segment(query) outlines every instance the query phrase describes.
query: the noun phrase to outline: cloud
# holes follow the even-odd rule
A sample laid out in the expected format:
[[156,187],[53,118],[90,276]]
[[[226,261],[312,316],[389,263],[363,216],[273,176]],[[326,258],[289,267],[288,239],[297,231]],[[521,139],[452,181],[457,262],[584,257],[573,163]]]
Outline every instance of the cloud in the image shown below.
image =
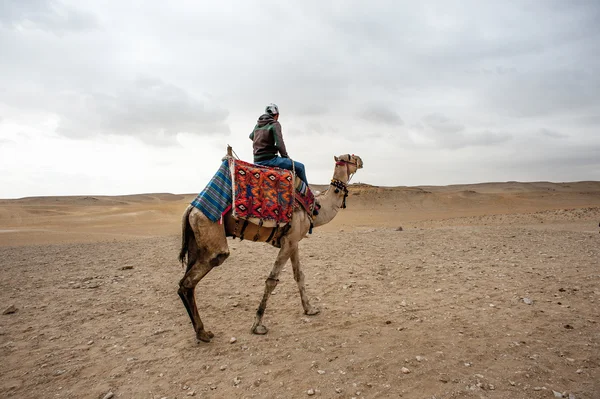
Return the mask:
[[300,109],[296,110],[298,115],[307,116],[321,116],[326,115],[329,111],[327,107],[323,104],[309,104]]
[[464,130],[465,129],[464,125],[452,120],[449,118],[439,113],[435,113],[424,116],[422,119],[424,123],[434,131],[440,133],[445,134],[450,133],[456,133]]
[[370,122],[392,126],[401,126],[405,123],[403,121],[397,112],[385,105],[367,105],[363,110],[359,112],[359,117],[364,120]]
[[66,93],[61,96],[62,105],[59,111],[60,121],[57,132],[62,135],[73,138],[84,138],[97,135],[117,135],[137,137],[148,143],[162,145],[172,142],[177,133],[187,133],[199,135],[229,134],[230,130],[226,122],[228,112],[222,108],[210,107],[208,101],[199,99],[177,86],[152,78],[143,78],[135,81],[128,87],[115,93]]
[[325,130],[323,126],[318,122],[308,122],[306,126],[307,131],[321,135],[325,133]]
[[491,146],[503,143],[508,141],[512,139],[512,135],[507,133],[501,132],[485,131],[479,132],[481,133],[470,135],[464,135],[462,138],[462,142],[461,146]]
[[507,133],[497,132],[486,130],[480,131],[476,133],[469,132],[463,124],[440,113],[432,113],[421,118],[422,122],[412,125],[413,130],[411,137],[414,144],[428,146],[434,145],[441,148],[450,149],[459,149],[472,146],[490,146],[503,143],[511,139],[511,135]]
[[6,27],[10,29],[39,29],[56,33],[71,32],[93,30],[99,27],[97,18],[91,13],[82,11],[74,6],[67,5],[55,0],[8,0],[0,2],[0,27]]
[[568,136],[564,134],[551,130],[544,128],[540,128],[542,129],[539,129],[538,133],[546,137],[557,139],[567,138]]
[[600,99],[600,80],[590,64],[565,68],[559,68],[547,70],[523,72],[509,77],[496,79],[489,82],[484,82],[484,86],[491,87],[492,83],[496,89],[489,91],[484,101],[492,108],[504,115],[522,118],[537,117],[544,117],[551,114],[562,114],[587,108],[597,103]]

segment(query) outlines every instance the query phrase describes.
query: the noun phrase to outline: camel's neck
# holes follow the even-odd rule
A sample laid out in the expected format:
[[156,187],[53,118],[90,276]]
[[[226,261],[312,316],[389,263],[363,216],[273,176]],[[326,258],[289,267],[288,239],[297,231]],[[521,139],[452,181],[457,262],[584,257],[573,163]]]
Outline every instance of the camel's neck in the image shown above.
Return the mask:
[[[315,228],[328,223],[336,216],[338,211],[342,206],[344,199],[344,191],[335,187],[331,184],[328,189],[324,194],[317,197],[318,201],[321,206],[319,213],[315,218],[313,224]],[[349,178],[346,166],[336,166],[334,173],[333,179],[341,181],[345,184],[348,183]]]

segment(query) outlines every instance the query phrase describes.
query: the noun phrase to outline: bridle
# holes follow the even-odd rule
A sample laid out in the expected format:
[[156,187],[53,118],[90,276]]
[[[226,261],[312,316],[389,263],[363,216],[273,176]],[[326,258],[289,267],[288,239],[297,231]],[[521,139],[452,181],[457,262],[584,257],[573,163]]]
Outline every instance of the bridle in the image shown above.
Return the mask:
[[[347,184],[340,180],[333,177],[330,184],[335,187],[335,193],[339,193],[341,189],[344,193],[344,195],[342,204],[342,208],[346,208],[346,199],[348,195],[349,191],[348,192]],[[348,159],[347,160],[340,158],[336,162],[336,166],[346,166],[346,173],[348,176],[348,184],[355,173],[350,174],[348,167],[349,164],[359,167],[358,162],[351,162],[352,156],[348,155]]]
[[348,191],[347,184],[338,179],[332,178],[332,179],[330,184],[335,187],[335,193],[339,193],[341,189],[344,193],[344,195],[342,204],[342,208],[346,208],[346,199],[348,195]]

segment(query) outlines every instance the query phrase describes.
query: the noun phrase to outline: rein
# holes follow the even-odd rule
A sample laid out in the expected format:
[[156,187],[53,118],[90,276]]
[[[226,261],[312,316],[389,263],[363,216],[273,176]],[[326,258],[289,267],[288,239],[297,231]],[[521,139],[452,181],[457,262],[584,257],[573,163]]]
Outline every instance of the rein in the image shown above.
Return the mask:
[[350,156],[348,160],[339,159],[336,163],[337,166],[346,166],[346,173],[348,176],[348,184],[352,178],[354,174],[355,173],[350,174],[348,168],[348,164],[357,166],[358,168],[358,163],[356,162],[351,162],[350,159],[351,159]]

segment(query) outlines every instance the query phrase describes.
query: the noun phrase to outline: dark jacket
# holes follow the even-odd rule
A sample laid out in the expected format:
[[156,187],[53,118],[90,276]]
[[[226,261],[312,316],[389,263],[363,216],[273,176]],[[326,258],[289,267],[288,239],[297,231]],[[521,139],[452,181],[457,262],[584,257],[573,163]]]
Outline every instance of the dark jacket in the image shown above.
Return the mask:
[[281,124],[272,117],[274,116],[267,114],[263,114],[258,118],[257,123],[253,131],[249,137],[253,142],[253,150],[254,162],[268,160],[277,157],[278,151],[282,157],[288,158],[289,157],[287,153],[282,134]]

